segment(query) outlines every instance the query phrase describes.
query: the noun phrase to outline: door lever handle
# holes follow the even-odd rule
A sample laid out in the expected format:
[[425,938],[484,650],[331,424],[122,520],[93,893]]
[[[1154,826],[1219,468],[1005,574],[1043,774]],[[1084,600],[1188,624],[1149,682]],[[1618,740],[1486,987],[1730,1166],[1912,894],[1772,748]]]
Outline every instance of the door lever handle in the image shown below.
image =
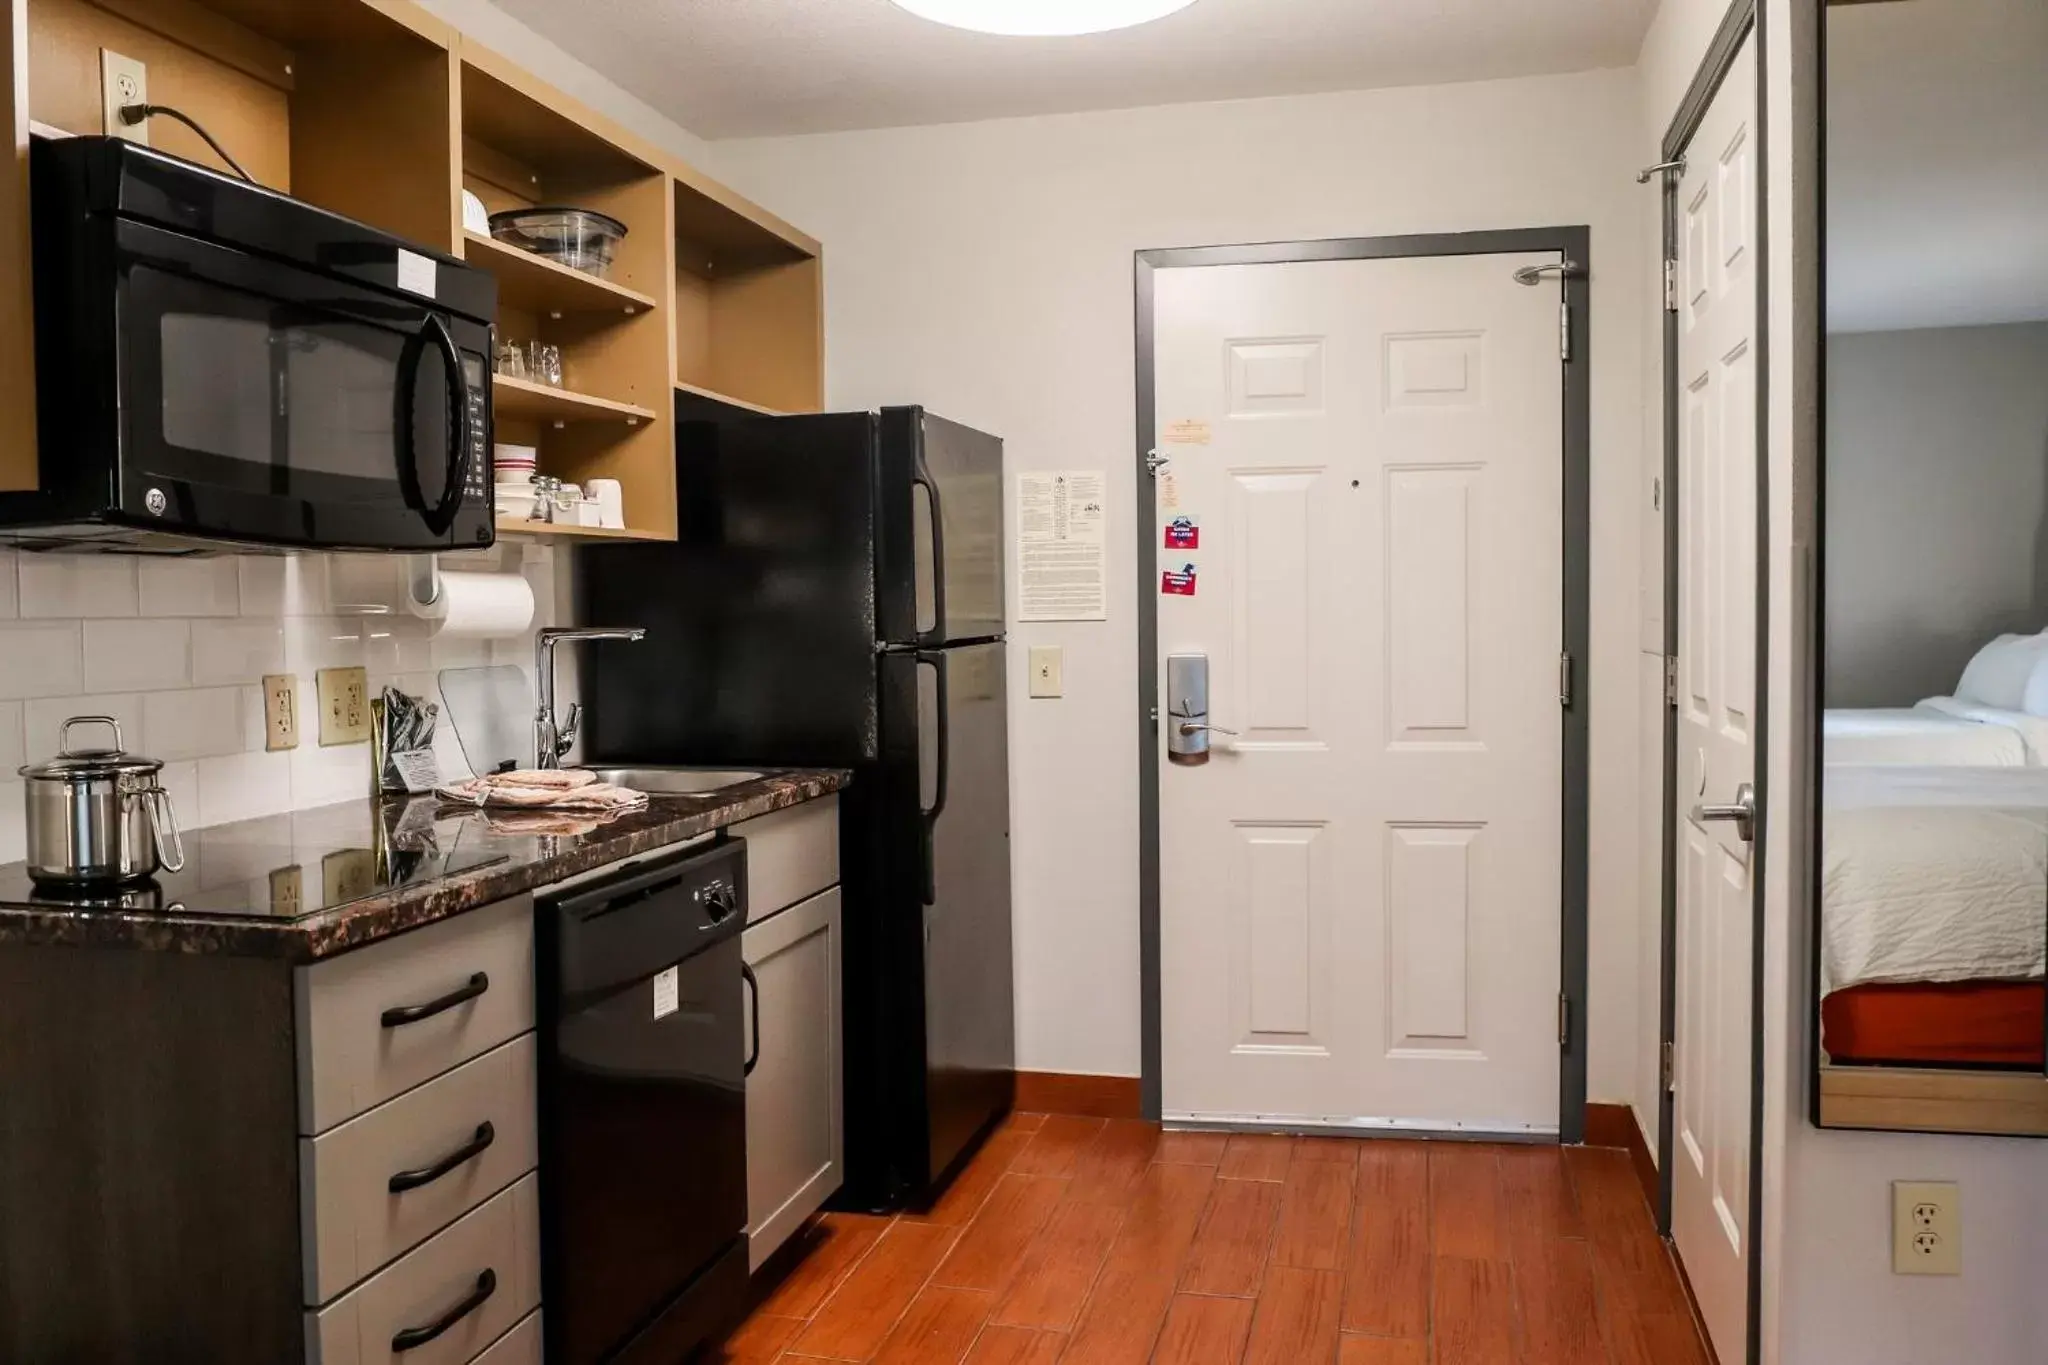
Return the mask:
[[1236,736],[1240,733],[1232,729],[1184,720],[1178,727],[1178,732],[1183,736],[1191,736],[1202,733],[1209,733]]
[[1726,804],[1698,804],[1693,807],[1692,818],[1695,822],[1733,822],[1737,827],[1737,835],[1746,842],[1753,842],[1756,811],[1755,791],[1752,784],[1745,782],[1738,787],[1735,802]]

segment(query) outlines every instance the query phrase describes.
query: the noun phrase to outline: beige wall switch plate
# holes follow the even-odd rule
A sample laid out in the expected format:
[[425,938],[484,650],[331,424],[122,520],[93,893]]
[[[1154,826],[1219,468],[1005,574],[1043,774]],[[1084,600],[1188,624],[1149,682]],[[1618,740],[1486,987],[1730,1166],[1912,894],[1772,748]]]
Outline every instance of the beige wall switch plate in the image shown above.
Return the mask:
[[299,716],[295,675],[265,675],[262,680],[265,745],[267,752],[295,749],[299,742]]
[[1060,698],[1063,694],[1063,651],[1060,647],[1038,646],[1029,649],[1029,696],[1033,698]]
[[1962,1273],[1960,1241],[1960,1188],[1955,1182],[1902,1182],[1893,1183],[1894,1273],[1903,1275],[1957,1276]]
[[286,867],[274,869],[269,873],[270,907],[272,916],[295,917],[300,914],[303,900],[303,869],[297,864]]
[[360,667],[321,669],[316,673],[319,713],[319,744],[329,746],[367,742],[370,737],[370,718],[366,670]]
[[101,130],[104,134],[125,139],[145,146],[149,145],[148,122],[124,124],[118,115],[124,106],[147,103],[148,95],[146,66],[142,62],[107,49],[101,49],[103,125]]

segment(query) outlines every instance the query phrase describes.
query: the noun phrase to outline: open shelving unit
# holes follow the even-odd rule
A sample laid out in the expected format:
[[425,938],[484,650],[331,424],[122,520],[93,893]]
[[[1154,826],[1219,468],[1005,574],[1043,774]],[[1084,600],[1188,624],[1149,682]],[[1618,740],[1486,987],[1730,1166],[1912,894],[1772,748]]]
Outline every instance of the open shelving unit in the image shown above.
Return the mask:
[[[500,285],[499,339],[557,344],[565,362],[561,388],[500,376],[493,381],[497,441],[538,447],[541,472],[576,482],[617,478],[625,495],[627,531],[500,522],[499,532],[556,541],[675,538],[677,527],[674,414],[679,391],[766,413],[816,411],[822,403],[822,259],[817,241],[406,0],[0,0],[0,77],[17,129],[32,123],[74,134],[99,132],[99,50],[112,48],[148,64],[151,101],[181,108],[211,129],[260,182],[492,271]],[[0,185],[0,355],[19,358],[0,366],[0,490],[37,486],[26,145],[20,145]],[[597,209],[627,224],[607,279],[569,269],[462,227],[462,190],[474,191],[492,212],[550,204]],[[220,161],[184,127],[159,119],[149,128],[154,146],[211,166]]]

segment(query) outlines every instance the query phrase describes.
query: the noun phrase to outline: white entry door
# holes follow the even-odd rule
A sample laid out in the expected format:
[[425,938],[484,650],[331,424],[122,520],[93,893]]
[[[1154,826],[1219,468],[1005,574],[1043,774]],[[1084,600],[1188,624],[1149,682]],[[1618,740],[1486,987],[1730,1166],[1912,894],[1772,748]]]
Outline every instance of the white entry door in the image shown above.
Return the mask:
[[[1154,280],[1156,417],[1169,463],[1157,483],[1162,567],[1195,566],[1191,594],[1160,592],[1161,701],[1167,655],[1207,656],[1211,724],[1227,728],[1202,767],[1168,762],[1169,716],[1160,720],[1162,1104],[1169,1118],[1553,1132],[1558,1128],[1562,796],[1563,384],[1557,281],[1522,288],[1512,271],[1560,259],[1549,253],[1161,269]],[[1176,518],[1197,548],[1167,548]]]
[[1752,39],[1736,60],[1695,136],[1678,189],[1679,428],[1677,742],[1677,895],[1672,1235],[1720,1360],[1741,1360],[1746,1352],[1751,1121],[1753,916],[1750,823],[1730,817],[1755,779],[1758,428],[1756,392],[1756,79]]

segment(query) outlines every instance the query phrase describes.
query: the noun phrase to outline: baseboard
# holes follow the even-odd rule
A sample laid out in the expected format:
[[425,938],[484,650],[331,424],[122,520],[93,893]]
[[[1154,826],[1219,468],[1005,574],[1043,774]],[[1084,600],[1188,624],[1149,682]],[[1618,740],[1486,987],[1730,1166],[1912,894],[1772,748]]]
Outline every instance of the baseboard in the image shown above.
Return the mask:
[[1018,1111],[1104,1118],[1135,1119],[1142,1117],[1142,1094],[1140,1078],[1130,1077],[1020,1071],[1015,1077],[1015,1107]]
[[1586,1107],[1585,1142],[1589,1146],[1627,1149],[1646,1201],[1653,1211],[1659,1207],[1660,1183],[1656,1166],[1632,1106],[1624,1104],[1589,1103]]

